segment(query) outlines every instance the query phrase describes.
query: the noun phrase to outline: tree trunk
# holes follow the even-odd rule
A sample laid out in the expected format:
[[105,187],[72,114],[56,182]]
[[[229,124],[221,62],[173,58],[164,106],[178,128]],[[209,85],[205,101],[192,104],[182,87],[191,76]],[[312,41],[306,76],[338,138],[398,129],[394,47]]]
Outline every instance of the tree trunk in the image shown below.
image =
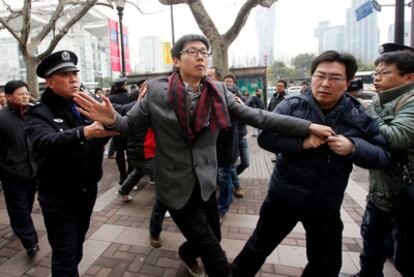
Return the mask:
[[29,90],[35,98],[39,98],[39,85],[38,78],[36,74],[36,69],[39,62],[37,58],[32,56],[23,56],[26,65],[27,75],[26,73],[27,78],[27,82],[29,89]]
[[228,53],[229,43],[226,43],[222,41],[214,39],[213,39],[211,40],[210,40],[212,51],[213,62],[214,66],[218,68],[222,73],[223,75],[227,73],[228,73]]

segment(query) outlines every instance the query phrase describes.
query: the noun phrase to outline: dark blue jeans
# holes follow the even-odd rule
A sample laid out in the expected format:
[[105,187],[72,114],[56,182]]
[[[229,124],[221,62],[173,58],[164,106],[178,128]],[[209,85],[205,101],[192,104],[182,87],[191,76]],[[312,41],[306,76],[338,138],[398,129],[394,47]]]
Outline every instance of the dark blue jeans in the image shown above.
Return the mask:
[[238,175],[240,175],[245,169],[249,167],[250,163],[249,156],[249,150],[247,136],[244,136],[239,142],[240,162],[241,163],[237,165],[236,170]]
[[154,172],[154,160],[155,159],[151,158],[146,160],[141,161],[137,161],[131,160],[132,167],[134,168],[132,172],[130,173],[122,184],[122,185],[119,191],[121,195],[128,195],[131,191],[133,188],[139,181],[143,176],[147,175],[149,176],[151,180],[153,180]]
[[206,202],[201,199],[200,185],[197,182],[190,198],[183,208],[177,210],[168,208],[172,218],[186,239],[187,241],[182,244],[179,248],[179,255],[187,264],[193,262],[196,258],[200,257],[204,265],[206,272],[209,276],[220,277],[226,277],[231,276],[230,268],[225,253],[220,245],[221,235],[216,199],[214,192]]
[[167,208],[157,199],[156,198],[153,208],[150,220],[150,224],[149,231],[151,235],[155,237],[159,236],[162,230],[162,224],[165,217],[165,212],[166,214]]
[[218,170],[218,176],[219,194],[217,202],[218,206],[218,210],[219,214],[223,215],[226,214],[229,209],[231,202],[232,204],[233,191],[232,170],[234,167],[232,164],[231,166],[225,167],[219,167]]
[[368,201],[361,226],[361,234],[363,241],[363,250],[360,256],[360,262],[361,268],[360,272],[362,276],[383,277],[383,267],[387,257],[387,251],[386,238],[391,235],[396,225],[396,223],[390,212],[383,211],[377,208],[372,202]]

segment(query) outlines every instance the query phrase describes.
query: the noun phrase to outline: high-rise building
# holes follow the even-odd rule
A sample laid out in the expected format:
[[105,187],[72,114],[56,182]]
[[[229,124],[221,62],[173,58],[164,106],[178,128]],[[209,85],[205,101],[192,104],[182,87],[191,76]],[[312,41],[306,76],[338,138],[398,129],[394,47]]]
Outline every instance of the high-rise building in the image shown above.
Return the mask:
[[274,57],[274,43],[275,21],[275,5],[273,5],[269,8],[257,7],[255,10],[256,26],[256,30],[258,37],[258,49],[259,55],[258,57],[259,63],[257,64],[262,65],[269,64],[273,63]]
[[315,37],[317,37],[319,42],[318,47],[319,53],[329,50],[344,51],[345,41],[345,26],[329,26],[329,21],[319,22],[319,28],[315,32]]
[[346,20],[346,25],[345,50],[351,53],[361,60],[361,62],[366,64],[373,63],[378,54],[377,50],[379,46],[380,36],[380,32],[377,23],[377,13],[375,10],[369,15],[359,21],[356,20],[355,10],[367,1],[365,0],[352,0],[352,8],[347,9]]
[[[405,22],[404,25],[404,44],[406,45],[410,45],[411,38],[410,34],[411,26],[411,22]],[[394,34],[395,24],[390,24],[388,28],[387,37],[387,42],[393,42],[394,40]]]
[[146,73],[163,72],[165,71],[165,67],[163,59],[163,47],[161,38],[158,36],[146,36],[148,37],[143,37],[139,39],[139,53],[140,61],[138,64],[138,72]]

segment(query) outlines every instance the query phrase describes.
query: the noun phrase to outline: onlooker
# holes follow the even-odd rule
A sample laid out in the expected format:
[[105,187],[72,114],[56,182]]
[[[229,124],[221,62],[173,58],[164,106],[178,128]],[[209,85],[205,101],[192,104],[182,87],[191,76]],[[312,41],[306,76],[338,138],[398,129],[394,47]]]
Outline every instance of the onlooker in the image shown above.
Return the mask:
[[[246,124],[242,123],[243,122],[238,122],[238,147],[240,160],[239,164],[234,166],[232,170],[232,180],[234,188],[233,189],[234,196],[238,198],[244,198],[244,192],[240,185],[240,180],[238,176],[247,168],[249,167],[249,153],[247,137],[247,129]],[[237,86],[236,85],[236,77],[232,74],[228,74],[224,76],[224,81],[229,91],[231,91],[234,95],[238,97],[245,103],[248,101],[245,97],[241,96]]]
[[[234,117],[230,117],[231,127],[220,130],[216,141],[217,155],[218,170],[217,183],[219,187],[219,192],[217,201],[220,224],[223,223],[225,215],[228,211],[232,202],[233,191],[235,186],[233,177],[235,174],[235,167],[234,165],[239,156],[239,149],[238,147],[239,143],[238,126],[239,122]],[[213,67],[208,69],[207,74],[213,81],[220,81],[219,76],[221,77],[221,73],[217,68]],[[227,79],[226,85],[229,81]],[[236,181],[238,181],[238,177]]]
[[79,276],[77,265],[81,262],[83,252],[83,244],[89,225],[91,216],[97,193],[97,184],[102,176],[102,164],[104,145],[106,141],[103,137],[112,136],[115,132],[105,130],[101,123],[91,121],[79,113],[72,99],[79,91],[80,85],[77,64],[77,56],[71,51],[66,50],[56,52],[46,57],[38,66],[36,72],[39,77],[46,79],[46,89],[42,95],[39,104],[30,107],[27,114],[28,134],[33,144],[33,150],[38,166],[38,198],[42,211],[50,245],[52,249],[52,276]]
[[274,113],[289,115],[310,120],[316,123],[327,123],[337,133],[326,137],[309,136],[303,140],[263,130],[258,139],[259,145],[267,150],[278,154],[278,162],[275,166],[269,185],[269,191],[260,211],[260,217],[253,233],[233,263],[233,277],[246,276],[253,277],[263,264],[268,256],[291,231],[300,220],[306,231],[306,250],[308,262],[301,276],[310,276],[337,277],[341,268],[342,240],[343,225],[340,215],[340,208],[353,164],[364,167],[377,168],[387,166],[388,154],[382,147],[386,143],[380,133],[378,123],[366,114],[358,101],[344,93],[357,68],[357,63],[353,56],[332,51],[327,51],[316,57],[311,66],[312,82],[312,93],[300,94],[288,98],[274,109]]
[[[262,99],[262,91],[260,88],[256,88],[255,95],[251,96],[247,104],[249,106],[253,108],[260,109],[265,109],[265,107],[264,103]],[[259,131],[259,129],[255,128],[254,133],[253,132],[252,136],[257,136]]]
[[282,80],[279,80],[276,85],[276,91],[272,97],[268,106],[268,111],[272,112],[277,105],[285,99],[286,93],[287,84],[286,81]]
[[6,107],[7,105],[7,98],[5,97],[5,93],[2,91],[0,91],[0,110]]
[[94,92],[97,97],[100,98],[105,95],[103,89],[101,87],[97,87]]
[[[123,136],[117,136],[112,139],[111,143],[115,151],[115,158],[120,177],[119,178],[119,185],[122,185],[126,178],[127,178],[128,174],[132,172],[132,167],[126,155],[127,145],[127,137]],[[109,98],[111,102],[120,105],[127,104],[131,102],[129,96],[127,88],[127,77],[123,77],[114,80],[114,83],[111,88],[111,94]]]
[[301,83],[302,87],[300,91],[301,94],[305,94],[310,89],[309,86],[308,82],[306,81],[304,81]]
[[28,107],[30,98],[27,84],[19,80],[13,80],[6,83],[4,89],[8,103],[7,107],[0,111],[0,176],[4,192],[6,205],[10,220],[10,224],[14,232],[18,237],[26,250],[27,255],[31,257],[35,255],[38,250],[38,237],[34,227],[31,215],[36,189],[36,167],[32,151],[32,146],[25,133],[25,114]]
[[367,199],[367,203],[361,227],[361,233],[363,240],[363,250],[360,256],[361,270],[353,276],[363,277],[383,276],[383,268],[387,255],[386,238],[391,235],[396,223],[395,266],[403,276],[414,276],[414,267],[412,263],[414,252],[414,188],[413,184],[414,170],[414,74],[414,49],[403,45],[390,43],[382,46],[384,53],[375,60],[376,70],[374,76],[374,86],[379,94],[370,107],[371,115],[380,123],[380,129],[386,140],[391,154],[391,163],[385,170],[370,170],[370,187]]
[[209,276],[219,277],[231,275],[230,268],[224,252],[219,243],[221,238],[219,221],[215,197],[217,173],[216,144],[218,130],[230,127],[230,115],[242,120],[253,126],[275,131],[293,137],[305,137],[309,132],[323,138],[332,133],[331,128],[300,119],[273,114],[259,109],[252,109],[235,101],[233,95],[227,91],[223,84],[213,82],[205,76],[207,70],[210,45],[207,39],[200,35],[186,35],[177,40],[172,50],[172,54],[175,72],[167,78],[157,78],[148,82],[148,94],[140,101],[123,117],[115,113],[108,99],[104,99],[104,103],[100,103],[84,93],[79,93],[75,100],[83,109],[79,109],[82,113],[105,124],[107,128],[120,131],[124,133],[141,127],[150,125],[153,129],[156,141],[156,161],[155,180],[158,199],[166,206],[175,222],[187,240],[179,248],[179,256],[193,276],[204,276],[203,270],[197,260],[200,256]]

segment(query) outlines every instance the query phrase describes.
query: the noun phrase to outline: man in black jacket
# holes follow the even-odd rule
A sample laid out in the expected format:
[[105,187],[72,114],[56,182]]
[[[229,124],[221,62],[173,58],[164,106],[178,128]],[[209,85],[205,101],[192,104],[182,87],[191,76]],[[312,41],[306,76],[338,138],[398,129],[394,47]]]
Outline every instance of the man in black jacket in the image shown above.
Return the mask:
[[267,257],[291,231],[300,220],[306,231],[306,250],[308,262],[301,276],[312,277],[316,276],[337,277],[342,266],[342,235],[343,225],[340,214],[340,208],[353,164],[367,168],[384,168],[389,160],[389,154],[384,150],[385,140],[380,132],[378,123],[371,117],[366,114],[364,109],[357,100],[344,94],[357,69],[357,63],[353,56],[332,51],[328,51],[323,53],[314,60],[311,67],[312,81],[312,91],[306,94],[289,97],[275,108],[274,113],[288,115],[310,120],[314,123],[327,123],[336,134],[325,137],[318,137],[311,135],[304,139],[299,139],[263,130],[257,141],[262,148],[278,154],[278,160],[272,175],[267,196],[260,210],[260,217],[253,233],[233,263],[233,277],[253,277],[265,261]]
[[25,113],[29,104],[30,94],[29,95],[27,84],[19,80],[14,80],[7,82],[4,89],[8,102],[8,106],[4,109],[0,111],[0,173],[7,209],[10,219],[10,223],[14,233],[18,236],[26,250],[28,256],[33,257],[39,249],[37,244],[38,240],[37,234],[34,227],[31,215],[36,189],[36,167],[32,153],[32,148],[30,142],[27,138],[25,131]]
[[104,145],[106,141],[103,137],[111,136],[116,133],[104,129],[102,125],[97,122],[93,122],[79,113],[72,99],[79,92],[80,84],[78,76],[77,57],[73,52],[64,50],[54,53],[44,59],[37,68],[37,76],[45,78],[47,87],[42,96],[39,104],[29,109],[28,114],[28,133],[33,143],[33,150],[38,163],[39,199],[50,244],[52,248],[52,277],[79,277],[77,266],[82,259],[83,247],[97,193],[97,184],[102,176],[102,164]]
[[285,99],[286,93],[287,84],[286,81],[282,80],[279,80],[276,85],[276,88],[277,90],[272,97],[268,106],[268,111],[272,112],[277,105]]

